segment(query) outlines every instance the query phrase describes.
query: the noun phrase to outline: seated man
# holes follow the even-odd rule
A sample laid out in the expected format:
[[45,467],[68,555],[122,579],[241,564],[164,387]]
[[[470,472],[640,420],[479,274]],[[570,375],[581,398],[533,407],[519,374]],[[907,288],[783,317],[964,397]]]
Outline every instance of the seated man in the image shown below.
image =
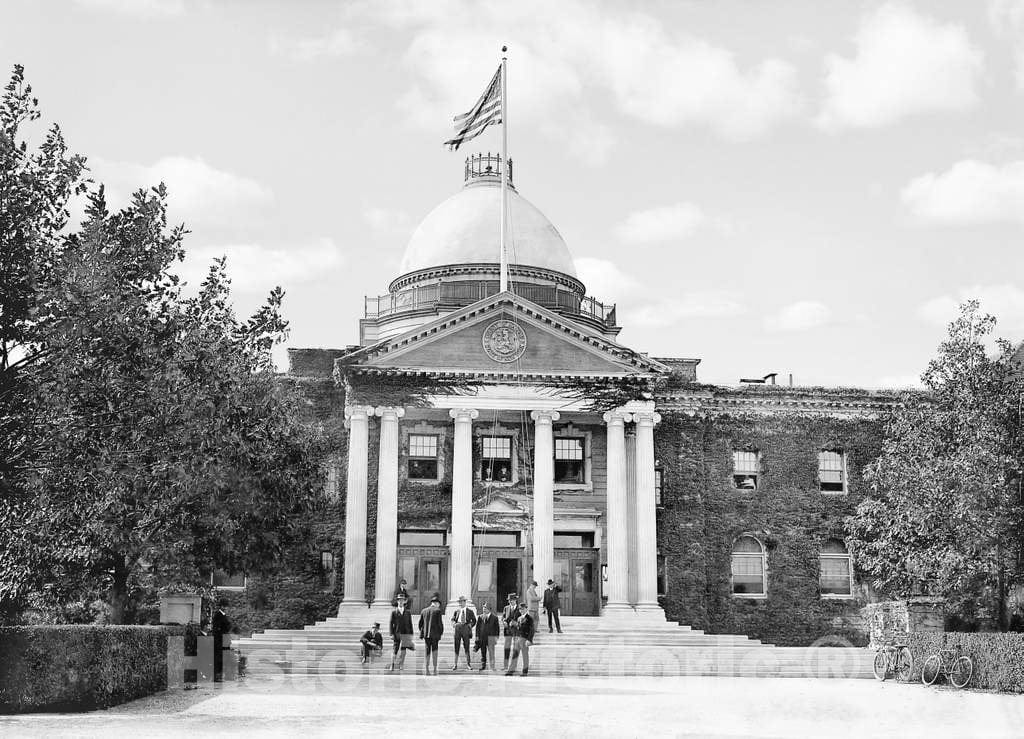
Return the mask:
[[368,662],[372,656],[377,656],[382,653],[383,639],[380,630],[380,624],[375,622],[370,630],[366,631],[362,636],[360,640],[361,646],[361,663],[364,664]]

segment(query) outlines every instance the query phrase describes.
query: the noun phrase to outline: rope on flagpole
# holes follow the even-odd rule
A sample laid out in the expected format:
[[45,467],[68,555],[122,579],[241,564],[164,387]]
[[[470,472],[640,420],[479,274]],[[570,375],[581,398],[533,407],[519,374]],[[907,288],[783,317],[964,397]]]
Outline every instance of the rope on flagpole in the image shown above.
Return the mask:
[[499,170],[501,182],[500,229],[500,265],[499,288],[502,293],[509,290],[508,262],[506,239],[507,225],[507,192],[508,168],[508,138],[507,83],[507,59],[505,55],[508,46],[502,46],[501,73],[501,112],[502,134],[502,158]]

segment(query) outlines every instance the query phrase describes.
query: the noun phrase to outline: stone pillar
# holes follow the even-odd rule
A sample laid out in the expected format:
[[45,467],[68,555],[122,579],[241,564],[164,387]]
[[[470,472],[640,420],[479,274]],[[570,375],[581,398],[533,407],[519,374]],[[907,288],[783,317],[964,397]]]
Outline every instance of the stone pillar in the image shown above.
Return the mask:
[[605,611],[629,610],[629,570],[628,543],[630,536],[628,520],[624,425],[631,420],[630,414],[620,410],[615,410],[602,415],[607,427],[607,524],[608,600]]
[[657,601],[657,542],[655,486],[654,426],[661,420],[660,414],[654,412],[653,408],[632,413],[636,424],[636,489],[637,505],[636,512],[637,534],[637,594],[636,611],[654,614],[659,614],[664,621],[663,611]]
[[369,417],[375,410],[369,406],[352,406],[345,409],[346,422],[349,430],[345,522],[344,590],[342,602],[339,607],[339,616],[346,612],[364,614],[367,610],[365,586],[367,520],[368,450],[368,429]]
[[473,481],[472,448],[472,421],[480,415],[476,409],[459,408],[448,411],[455,422],[452,494],[451,538],[450,545],[448,609],[458,606],[458,596],[465,596],[470,603],[472,599],[472,538],[473,534],[472,511]]
[[554,477],[553,422],[559,420],[560,414],[556,411],[532,411],[531,418],[535,421],[534,466],[533,553],[533,575],[526,580],[536,580],[541,588],[547,580],[554,577],[553,555],[554,543],[553,497]]
[[376,557],[375,582],[373,608],[389,609],[396,586],[397,552],[398,474],[399,419],[404,416],[405,410],[399,407],[377,407],[374,412],[380,419],[380,441],[379,445],[376,538]]
[[629,603],[634,606],[637,601],[637,580],[638,576],[637,563],[636,475],[636,438],[635,429],[631,425],[625,432],[625,459],[626,481],[627,516],[628,581]]

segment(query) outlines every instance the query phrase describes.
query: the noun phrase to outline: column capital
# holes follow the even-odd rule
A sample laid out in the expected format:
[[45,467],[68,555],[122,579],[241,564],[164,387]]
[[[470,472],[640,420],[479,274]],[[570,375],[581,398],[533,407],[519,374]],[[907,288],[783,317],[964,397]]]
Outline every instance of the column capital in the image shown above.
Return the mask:
[[632,414],[620,408],[603,413],[603,419],[607,425],[622,425],[631,421],[633,417]]
[[532,410],[530,416],[538,424],[549,424],[559,420],[560,416],[560,412],[553,410]]
[[471,421],[479,417],[479,411],[475,409],[465,408],[452,408],[449,412],[450,417],[454,419],[457,423]]
[[374,407],[365,405],[345,406],[344,415],[346,421],[353,419],[368,419],[368,417],[374,415]]
[[658,413],[652,410],[648,411],[644,411],[633,413],[633,418],[638,426],[648,426],[652,427],[662,420],[661,414]]
[[374,409],[374,415],[383,418],[390,418],[399,419],[405,416],[405,410],[403,407],[385,406],[379,406]]

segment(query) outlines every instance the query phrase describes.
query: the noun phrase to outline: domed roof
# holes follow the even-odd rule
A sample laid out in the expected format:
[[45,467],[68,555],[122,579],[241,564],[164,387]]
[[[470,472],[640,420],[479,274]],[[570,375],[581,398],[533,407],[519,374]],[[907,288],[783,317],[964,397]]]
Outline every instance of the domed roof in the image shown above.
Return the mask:
[[[472,180],[461,190],[437,206],[420,224],[410,239],[401,264],[401,272],[405,274],[423,269],[455,264],[499,263],[500,181],[497,177]],[[508,250],[509,263],[513,265],[539,267],[576,277],[573,260],[563,239],[553,225],[541,212],[510,186],[508,192],[510,235]]]

